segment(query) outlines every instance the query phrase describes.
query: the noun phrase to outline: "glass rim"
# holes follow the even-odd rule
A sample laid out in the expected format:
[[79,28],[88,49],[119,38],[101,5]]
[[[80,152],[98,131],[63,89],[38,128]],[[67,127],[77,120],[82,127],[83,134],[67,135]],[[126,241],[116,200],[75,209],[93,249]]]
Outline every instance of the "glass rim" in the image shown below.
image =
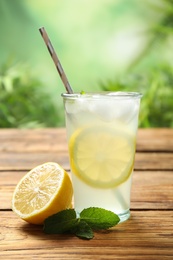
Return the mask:
[[141,98],[143,96],[142,93],[138,92],[134,92],[118,91],[103,91],[101,92],[92,92],[80,93],[78,92],[70,94],[68,93],[62,93],[61,96],[65,99],[79,99],[77,98],[92,99],[109,98],[122,99],[137,98]]

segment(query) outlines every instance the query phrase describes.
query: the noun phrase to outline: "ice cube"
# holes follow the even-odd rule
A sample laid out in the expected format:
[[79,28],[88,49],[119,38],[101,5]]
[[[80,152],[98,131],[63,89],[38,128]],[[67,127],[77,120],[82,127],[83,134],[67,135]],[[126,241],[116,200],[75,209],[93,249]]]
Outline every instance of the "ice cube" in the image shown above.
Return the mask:
[[101,120],[109,122],[115,120],[121,121],[125,123],[129,123],[137,114],[139,107],[139,100],[131,100],[127,99],[123,100],[108,99],[103,101],[99,99],[97,103],[96,102],[92,104],[89,105],[89,109],[91,112],[96,114]]
[[89,109],[91,113],[93,113],[98,116],[101,120],[106,121],[112,121],[113,119],[113,114],[111,110],[111,106],[109,98],[108,100],[100,100],[98,99],[96,103],[96,101],[91,103],[90,105],[89,103]]
[[135,99],[131,100],[127,100],[123,101],[122,100],[118,107],[118,110],[115,116],[115,118],[117,118],[124,122],[124,123],[128,123],[132,120],[133,120],[134,117],[138,116],[139,104],[139,100]]

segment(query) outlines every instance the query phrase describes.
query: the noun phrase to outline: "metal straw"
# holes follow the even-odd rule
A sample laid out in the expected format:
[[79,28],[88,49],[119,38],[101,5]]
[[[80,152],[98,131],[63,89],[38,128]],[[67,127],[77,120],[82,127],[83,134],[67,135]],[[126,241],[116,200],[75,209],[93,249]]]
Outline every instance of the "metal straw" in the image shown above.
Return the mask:
[[39,30],[47,47],[50,54],[52,58],[57,69],[63,83],[68,93],[71,94],[73,93],[73,91],[71,87],[64,71],[57,55],[47,34],[44,27],[40,28],[39,29]]

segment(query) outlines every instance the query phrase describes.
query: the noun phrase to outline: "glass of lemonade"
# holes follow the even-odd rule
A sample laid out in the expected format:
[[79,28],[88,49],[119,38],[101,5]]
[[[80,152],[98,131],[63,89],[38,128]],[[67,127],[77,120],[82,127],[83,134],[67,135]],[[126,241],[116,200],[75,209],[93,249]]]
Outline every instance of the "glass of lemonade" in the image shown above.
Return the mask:
[[121,223],[130,217],[130,199],[132,176],[134,164],[136,143],[136,136],[138,125],[138,117],[140,105],[141,94],[134,92],[101,92],[99,93],[86,93],[62,94],[65,109],[67,134],[69,151],[72,180],[74,191],[74,205],[77,212],[81,212],[84,208],[93,207],[100,207],[115,212],[120,218]]

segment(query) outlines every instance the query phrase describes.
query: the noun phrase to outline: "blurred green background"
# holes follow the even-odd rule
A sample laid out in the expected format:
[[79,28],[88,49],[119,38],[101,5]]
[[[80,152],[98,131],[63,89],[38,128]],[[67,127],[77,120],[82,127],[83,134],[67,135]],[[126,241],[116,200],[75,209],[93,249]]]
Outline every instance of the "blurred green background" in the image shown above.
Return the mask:
[[172,49],[173,43],[173,0],[97,0],[93,1],[89,0],[0,0],[0,94],[0,128],[7,128],[15,127],[22,128],[53,127],[64,126],[64,115],[61,94],[65,90],[38,30],[40,26],[44,26],[49,35],[68,77],[73,89],[77,91],[121,90],[128,91],[140,91],[143,95],[139,123],[139,127],[173,127],[173,53]]

